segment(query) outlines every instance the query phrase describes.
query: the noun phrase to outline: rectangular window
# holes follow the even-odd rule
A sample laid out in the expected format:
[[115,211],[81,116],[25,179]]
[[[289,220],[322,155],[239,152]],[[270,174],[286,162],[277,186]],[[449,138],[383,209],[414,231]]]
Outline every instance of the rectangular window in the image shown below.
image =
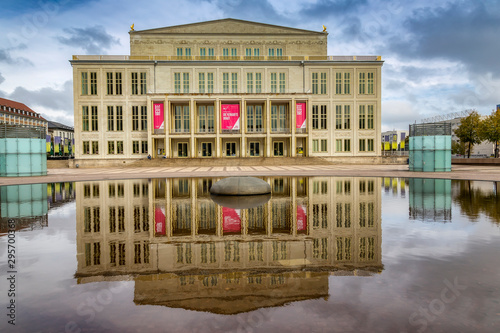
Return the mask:
[[81,95],[88,95],[88,73],[86,72],[82,72],[81,75]]
[[345,139],[344,142],[344,150],[345,152],[349,152],[351,151],[350,140],[351,139]]
[[142,141],[141,144],[141,153],[143,154],[147,154],[148,152],[148,142],[146,141]]
[[312,110],[312,128],[315,129],[319,129],[319,109],[318,111],[319,106],[317,105],[313,105]]
[[374,106],[372,105],[368,105],[367,108],[367,128],[370,129],[374,129]]
[[321,105],[320,123],[320,129],[327,129],[327,106],[325,105]]
[[253,73],[247,73],[247,93],[253,93]]
[[343,94],[347,95],[350,94],[350,73],[348,72],[337,72],[336,75],[336,94]]
[[86,155],[89,154],[90,154],[90,145],[89,141],[83,141],[83,151],[82,153]]
[[91,131],[98,131],[98,111],[97,106],[91,106]]
[[176,105],[174,109],[174,132],[177,133],[189,133],[190,131],[190,113],[189,106],[187,105],[181,106],[183,105]]
[[215,54],[214,52],[214,48],[209,48],[208,51],[208,56],[211,58],[213,58]]
[[229,73],[223,73],[223,93],[229,93]]
[[143,72],[141,73],[140,74],[140,94],[147,94],[147,85],[146,74],[147,73]]
[[178,143],[178,157],[188,157],[188,144],[185,142],[181,142],[183,143]]
[[359,139],[359,150],[360,152],[364,152],[366,149],[366,145],[365,147],[366,140],[364,139]]
[[251,133],[262,132],[263,130],[263,123],[262,118],[263,120],[262,109],[262,105],[247,105],[247,132]]
[[319,152],[319,140],[315,139],[313,140],[312,141],[313,152]]
[[336,129],[342,129],[342,106],[340,105],[336,105]]
[[113,95],[114,87],[113,77],[113,73],[112,72],[108,72],[106,73],[107,81],[107,94],[109,95]]
[[260,143],[258,142],[250,142],[249,144],[250,156],[260,156]]
[[327,141],[326,139],[322,139],[321,142],[321,151],[323,152],[327,152]]
[[117,147],[116,152],[118,154],[123,154],[123,141],[117,141],[116,144]]
[[231,55],[233,58],[237,57],[237,48],[231,48]]
[[255,73],[255,92],[257,93],[261,93],[262,91],[262,73]]
[[374,72],[360,72],[359,75],[359,94],[362,94],[373,95],[374,93],[375,88],[374,83]]
[[108,141],[108,154],[115,154],[115,142],[113,141]]
[[97,95],[97,73],[95,72],[90,72],[90,94],[93,95]]
[[205,73],[199,73],[199,79],[198,77],[199,85],[199,93],[205,93]]
[[279,73],[279,92],[281,93],[285,93],[286,81],[285,83],[286,79],[285,73]]
[[205,157],[211,157],[212,155],[212,143],[210,142],[202,142],[202,156]]
[[139,107],[137,106],[132,106],[132,130],[134,131],[138,131],[139,129]]
[[141,130],[143,131],[147,131],[147,107],[145,106],[141,106]]
[[236,143],[234,142],[226,142],[226,155],[227,157],[232,156],[236,156]]
[[115,94],[118,95],[122,95],[122,73],[120,72],[116,72],[115,75]]
[[348,105],[344,105],[344,129],[350,129],[350,106]]
[[122,106],[116,106],[116,131],[123,131],[123,110]]
[[336,152],[342,152],[342,140],[340,139],[336,139]]
[[374,74],[373,72],[369,72],[368,74],[367,72],[367,94],[374,94]]
[[183,73],[183,93],[189,93],[189,89],[190,83],[189,73]]
[[366,123],[366,114],[365,105],[359,105],[359,129],[365,129]]
[[138,93],[138,73],[136,72],[132,72],[131,75],[131,91],[132,95],[137,95]]
[[229,49],[227,48],[223,48],[223,58],[226,59],[229,57]]
[[273,143],[274,152],[274,156],[284,156],[284,142],[280,141],[278,141]]
[[176,93],[180,93],[181,91],[181,78],[180,73],[174,73],[174,92]]
[[326,94],[327,92],[327,74],[325,73],[321,73],[320,80],[320,94]]
[[369,151],[373,152],[374,150],[374,139],[368,139],[367,142],[367,151]]
[[139,141],[133,141],[132,144],[132,154],[139,154]]
[[213,73],[207,73],[207,93],[213,93],[214,91],[214,82]]
[[115,121],[114,116],[114,107],[112,106],[108,106],[107,109],[107,118],[108,122],[107,123],[108,125],[107,130],[110,131],[114,131],[114,125]]
[[238,91],[238,73],[231,73],[232,79],[232,93],[237,93]]
[[312,94],[318,94],[318,73],[312,73]]
[[271,73],[271,93],[276,93],[277,91],[277,77],[276,79],[277,73]]
[[82,131],[89,131],[89,107],[87,106],[82,106]]
[[214,131],[214,106],[212,105],[199,105],[198,108],[198,132],[203,133],[213,133]]
[[285,132],[288,130],[287,125],[288,122],[287,119],[286,105],[272,105],[271,108],[271,131],[274,132]]
[[99,154],[99,142],[97,141],[92,141],[92,154]]
[[359,94],[365,94],[366,77],[366,73],[359,73]]
[[200,48],[200,55],[201,59],[205,59],[206,53],[206,48]]

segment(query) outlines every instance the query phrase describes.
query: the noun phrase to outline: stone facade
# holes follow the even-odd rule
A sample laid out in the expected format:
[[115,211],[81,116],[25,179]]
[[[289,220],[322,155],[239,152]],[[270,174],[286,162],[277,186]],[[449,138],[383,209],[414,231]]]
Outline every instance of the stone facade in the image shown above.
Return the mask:
[[[72,56],[74,90],[76,159],[139,159],[150,155],[154,158],[178,158],[317,156],[326,157],[380,157],[381,99],[381,68],[383,63],[378,56],[327,56],[327,33],[303,30],[231,19],[226,19],[172,27],[130,32],[130,56]],[[235,105],[239,114],[239,127],[229,130],[222,125],[222,105]],[[163,110],[164,127],[155,126],[153,111],[154,105],[160,105]],[[306,119],[302,127],[296,114],[301,107],[305,108]]]

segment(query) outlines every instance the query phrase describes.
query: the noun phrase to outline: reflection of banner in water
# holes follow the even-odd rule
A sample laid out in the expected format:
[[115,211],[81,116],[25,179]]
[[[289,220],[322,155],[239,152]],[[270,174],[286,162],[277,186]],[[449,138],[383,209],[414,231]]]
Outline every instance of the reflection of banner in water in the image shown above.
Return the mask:
[[156,206],[155,209],[155,231],[156,235],[166,235],[166,223],[165,212],[165,208]]
[[302,205],[297,205],[297,231],[303,231],[307,230],[307,210],[306,206]]
[[241,224],[240,209],[235,209],[224,207],[222,208],[223,216],[223,231],[226,232],[240,232],[241,230]]

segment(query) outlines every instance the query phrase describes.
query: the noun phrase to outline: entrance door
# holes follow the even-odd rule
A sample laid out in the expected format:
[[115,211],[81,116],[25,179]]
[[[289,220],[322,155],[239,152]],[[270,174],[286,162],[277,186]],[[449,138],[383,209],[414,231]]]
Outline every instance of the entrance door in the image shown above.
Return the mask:
[[228,157],[232,157],[236,156],[236,142],[226,142],[226,156]]
[[180,142],[182,143],[178,143],[178,157],[187,157],[188,155],[188,144],[184,142]]
[[250,142],[249,144],[250,156],[260,156],[260,142]]
[[277,141],[279,142],[274,142],[274,156],[284,156],[284,142],[282,141]]
[[212,155],[212,143],[210,142],[202,142],[202,157],[211,157]]

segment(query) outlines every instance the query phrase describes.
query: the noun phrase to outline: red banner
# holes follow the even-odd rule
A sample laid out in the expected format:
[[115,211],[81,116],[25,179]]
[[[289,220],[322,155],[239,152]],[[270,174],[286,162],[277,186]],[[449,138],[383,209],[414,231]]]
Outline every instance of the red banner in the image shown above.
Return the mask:
[[164,208],[156,207],[155,208],[155,234],[158,235],[166,235],[166,223],[165,212]]
[[153,103],[154,125],[154,129],[164,129],[164,104],[162,103]]
[[296,103],[296,128],[301,129],[305,129],[306,127],[306,103]]
[[297,208],[297,231],[306,231],[307,229],[307,207],[303,205],[298,205]]
[[222,130],[240,130],[240,113],[239,104],[221,104]]
[[241,231],[241,224],[240,209],[235,209],[224,207],[222,207],[223,217],[223,232],[228,233],[236,233]]

